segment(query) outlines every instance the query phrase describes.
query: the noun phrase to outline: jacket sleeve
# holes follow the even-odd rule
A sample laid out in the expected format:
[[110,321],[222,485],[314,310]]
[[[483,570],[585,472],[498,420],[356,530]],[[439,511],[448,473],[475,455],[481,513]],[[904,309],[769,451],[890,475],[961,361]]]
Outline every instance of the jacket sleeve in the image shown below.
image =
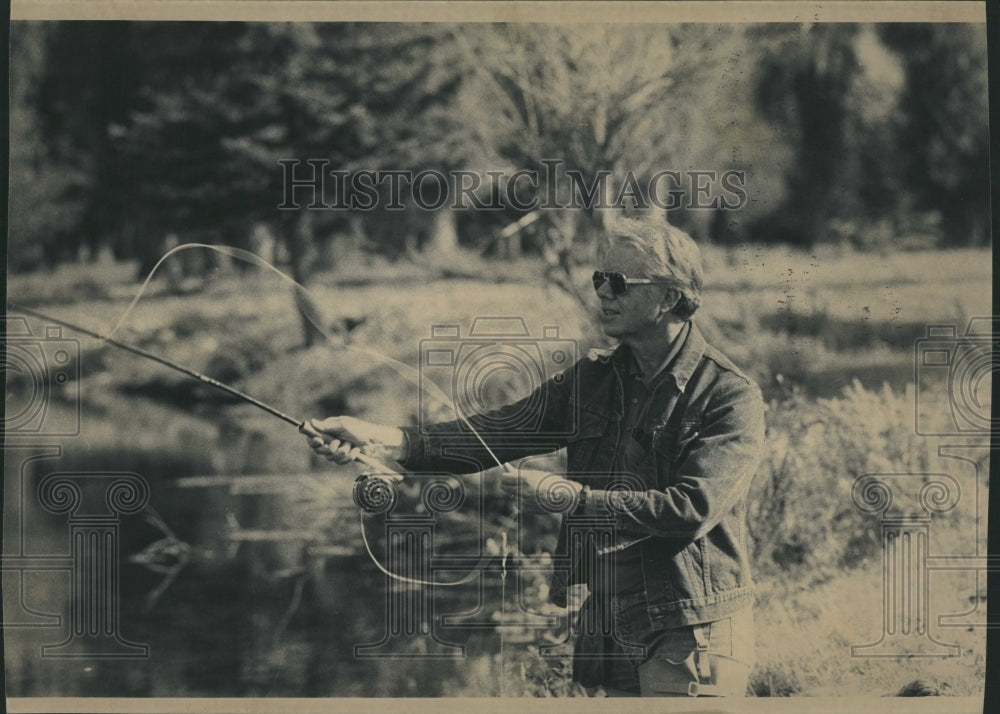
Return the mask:
[[652,536],[691,539],[703,537],[746,495],[763,453],[764,437],[764,406],[759,387],[749,380],[735,378],[710,397],[702,418],[700,429],[688,443],[684,444],[681,458],[670,467],[673,473],[665,488],[641,492],[596,490],[588,495],[584,512],[591,515],[613,516],[619,534],[627,540]]
[[544,383],[523,399],[495,410],[467,417],[467,423],[461,419],[428,425],[400,427],[407,440],[407,454],[400,464],[409,469],[462,474],[482,471],[498,465],[491,452],[503,462],[556,450],[565,446],[572,428],[571,403],[578,384],[579,367],[577,363]]

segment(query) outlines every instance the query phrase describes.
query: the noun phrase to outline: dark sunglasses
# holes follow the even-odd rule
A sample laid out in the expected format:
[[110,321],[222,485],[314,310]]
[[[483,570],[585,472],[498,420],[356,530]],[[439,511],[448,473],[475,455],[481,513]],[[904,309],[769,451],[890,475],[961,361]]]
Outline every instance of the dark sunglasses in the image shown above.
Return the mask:
[[623,274],[618,272],[594,271],[592,278],[595,291],[599,289],[607,281],[614,295],[618,296],[627,294],[629,285],[642,284],[655,284],[661,281],[651,279],[639,278],[628,278]]

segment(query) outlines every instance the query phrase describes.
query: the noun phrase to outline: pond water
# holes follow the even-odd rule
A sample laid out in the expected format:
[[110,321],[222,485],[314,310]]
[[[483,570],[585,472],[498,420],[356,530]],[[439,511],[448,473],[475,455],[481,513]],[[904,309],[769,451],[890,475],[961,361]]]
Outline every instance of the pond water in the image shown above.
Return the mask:
[[[350,499],[351,478],[341,479],[318,498],[308,492],[309,475],[263,474],[220,479],[197,449],[175,444],[161,451],[88,449],[77,443],[63,450],[11,445],[5,452],[4,590],[6,683],[8,696],[190,697],[487,696],[500,692],[497,654],[502,644],[496,624],[502,586],[521,589],[520,577],[503,584],[495,571],[454,588],[430,588],[390,582],[365,552],[360,535],[359,511]],[[118,567],[118,593],[94,595],[112,609],[101,622],[115,632],[104,639],[87,634],[89,614],[71,608],[70,515],[47,513],[39,504],[38,486],[49,474],[122,471],[138,473],[149,487],[148,505],[137,513],[122,515],[113,527]],[[453,516],[463,524],[451,539],[436,529],[434,550],[476,555],[489,536],[460,508]],[[365,516],[372,549],[385,563],[386,515]],[[82,480],[83,500],[100,510],[106,484]],[[70,638],[77,647],[74,658],[53,657],[51,647]],[[116,636],[127,643],[148,646],[148,656],[120,658],[128,646],[113,641]],[[445,580],[459,579],[460,572],[426,573],[410,565],[408,571]],[[534,639],[556,628],[537,626],[525,639]],[[393,617],[402,605],[413,617]],[[438,618],[459,613],[448,627]],[[525,594],[507,595],[508,608]],[[48,565],[36,562],[41,555],[53,556]],[[74,626],[84,634],[71,639]]]

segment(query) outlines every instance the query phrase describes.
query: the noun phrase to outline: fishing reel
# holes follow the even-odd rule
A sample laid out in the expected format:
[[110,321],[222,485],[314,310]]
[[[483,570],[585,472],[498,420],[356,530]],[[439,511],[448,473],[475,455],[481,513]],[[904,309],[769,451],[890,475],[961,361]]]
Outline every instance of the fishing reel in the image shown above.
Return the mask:
[[395,507],[397,500],[396,484],[403,479],[395,474],[373,473],[362,473],[357,478],[354,485],[352,494],[354,503],[363,510],[372,514],[388,512]]

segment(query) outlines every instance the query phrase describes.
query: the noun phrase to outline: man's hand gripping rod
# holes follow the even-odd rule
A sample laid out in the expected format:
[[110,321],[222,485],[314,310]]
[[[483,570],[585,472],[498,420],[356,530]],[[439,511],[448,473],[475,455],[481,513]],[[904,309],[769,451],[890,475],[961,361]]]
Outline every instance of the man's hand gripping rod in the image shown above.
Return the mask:
[[[404,476],[396,469],[390,468],[377,459],[361,452],[360,447],[353,459],[368,466],[374,471],[360,474],[356,479],[353,491],[353,500],[358,507],[370,513],[379,513],[389,511],[396,503],[395,485],[403,480]],[[332,440],[332,436],[317,431],[306,422],[301,422],[298,426],[300,433],[323,439],[327,443]]]

